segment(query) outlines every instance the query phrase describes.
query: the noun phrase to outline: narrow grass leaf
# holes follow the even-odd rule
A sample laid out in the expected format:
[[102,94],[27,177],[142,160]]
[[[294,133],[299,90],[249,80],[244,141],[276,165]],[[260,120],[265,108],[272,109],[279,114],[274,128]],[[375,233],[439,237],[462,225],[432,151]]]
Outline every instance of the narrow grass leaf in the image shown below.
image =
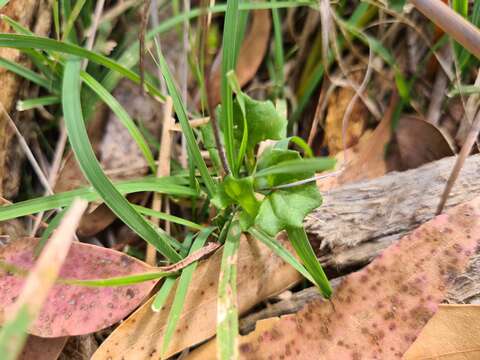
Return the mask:
[[219,278],[217,306],[217,335],[218,341],[217,354],[217,358],[221,360],[229,360],[238,358],[238,322],[237,295],[236,284],[237,286],[237,252],[241,235],[240,225],[238,220],[234,219],[230,225],[223,249],[222,259]]
[[33,71],[23,66],[16,63],[0,57],[0,67],[4,68],[28,80],[33,83],[38,85],[50,91],[59,92],[59,88],[54,88],[51,82],[47,79]]
[[161,311],[165,304],[171,291],[173,288],[176,282],[176,278],[172,277],[169,277],[165,279],[165,280],[157,294],[156,293],[155,298],[151,306],[152,311],[157,312]]
[[260,170],[255,173],[255,177],[262,177],[276,174],[293,173],[318,171],[322,171],[330,169],[335,165],[335,159],[331,158],[309,158],[305,159],[301,159],[285,161],[264,169]]
[[123,276],[109,278],[80,280],[81,279],[69,279],[59,278],[56,282],[67,285],[72,285],[88,287],[107,287],[124,286],[136,284],[152,280],[156,280],[168,276],[172,276],[173,272],[158,272],[148,272]]
[[157,52],[161,71],[166,83],[169,93],[172,98],[173,105],[181,126],[182,130],[187,142],[188,150],[196,167],[198,168],[208,192],[209,196],[213,196],[215,192],[215,184],[202,157],[192,129],[189,122],[186,110],[174,81],[173,77],[170,71],[167,63],[158,45],[157,48]]
[[157,218],[163,220],[181,225],[194,229],[200,230],[204,229],[204,226],[188,220],[172,215],[163,212],[152,210],[152,209],[137,205],[132,205],[136,210],[144,215]]
[[287,263],[289,264],[311,282],[315,283],[314,279],[302,264],[286,249],[275,239],[261,230],[255,227],[251,227],[248,231],[252,236],[263,243],[270,248],[270,249]]
[[80,14],[81,11],[86,2],[86,0],[77,0],[75,3],[74,7],[69,15],[64,27],[63,31],[62,40],[64,41],[69,38],[70,32],[72,30],[74,23],[77,19]]
[[156,173],[156,166],[154,157],[147,142],[139,129],[131,117],[123,107],[102,85],[86,72],[82,71],[81,76],[82,80],[98,95],[100,99],[106,103],[119,120],[125,127],[136,143],[141,151],[153,173]]
[[[4,34],[0,34],[0,47],[8,47],[22,50],[29,49],[37,49],[62,53],[80,57],[101,65],[118,72],[123,76],[138,84],[140,83],[140,79],[139,75],[131,70],[126,68],[115,61],[98,53],[88,50],[76,45],[38,36],[14,34]],[[145,83],[147,89],[152,95],[157,96],[163,100],[164,98],[157,88],[147,81]]]
[[[40,212],[67,206],[72,202],[75,197],[80,197],[90,201],[97,201],[102,199],[93,187],[86,187],[70,191],[32,199],[8,205],[0,206],[0,221],[2,221]],[[173,182],[181,182],[178,177],[169,177],[163,178],[147,177],[142,179],[125,181],[114,184],[115,189],[122,194],[126,194],[145,191],[149,191],[178,196],[197,196],[198,194],[194,190],[182,185],[178,185]]]
[[295,228],[287,228],[288,237],[298,255],[309,273],[314,280],[314,284],[318,286],[325,298],[330,298],[333,292],[330,284],[323,270],[321,265],[316,257],[303,227]]
[[[162,353],[161,355],[162,359],[167,350],[176,328],[179,320],[190,283],[198,262],[194,262],[183,269],[178,281],[174,299],[169,314],[166,327],[163,338],[162,349]],[[200,250],[204,245],[209,236],[214,229],[213,227],[202,229],[194,241],[190,249],[189,255],[193,254],[196,251]]]
[[34,108],[46,106],[59,104],[61,101],[59,97],[54,95],[55,96],[48,96],[35,98],[31,99],[19,100],[16,107],[18,111],[24,111],[34,109]]
[[225,147],[228,163],[236,175],[235,169],[237,169],[235,155],[234,130],[232,89],[228,84],[228,79],[227,75],[230,71],[235,70],[235,58],[237,46],[236,43],[237,39],[238,13],[239,0],[232,0],[227,2],[227,7],[225,17],[222,45],[222,65],[221,88],[221,103],[222,107],[221,118],[223,129]]
[[81,62],[77,59],[73,59],[66,62],[62,91],[62,102],[65,121],[69,140],[81,169],[85,176],[112,211],[127,225],[134,231],[140,235],[143,239],[154,246],[157,250],[171,261],[175,262],[180,260],[180,256],[164,238],[160,238],[158,233],[129,203],[115,187],[106,176],[102,170],[90,143],[83,118],[80,97],[80,76]]

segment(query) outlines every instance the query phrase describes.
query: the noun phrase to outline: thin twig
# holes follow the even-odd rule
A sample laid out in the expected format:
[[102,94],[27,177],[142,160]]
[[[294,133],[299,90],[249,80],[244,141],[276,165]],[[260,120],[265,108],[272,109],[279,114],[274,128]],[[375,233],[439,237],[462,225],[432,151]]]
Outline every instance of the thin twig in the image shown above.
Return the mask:
[[469,155],[477,138],[478,134],[480,130],[480,112],[479,110],[471,127],[467,137],[456,160],[455,164],[453,168],[441,197],[441,199],[436,211],[436,215],[438,215],[442,212],[449,195],[454,184],[457,179],[466,159]]
[[30,163],[40,182],[44,188],[49,194],[53,194],[51,187],[46,177],[37,161],[34,156],[26,141],[22,134],[20,132],[15,123],[6,110],[0,101],[0,106],[1,110],[5,116],[9,124],[14,131],[21,147]]
[[[88,50],[92,50],[94,43],[101,16],[104,8],[105,0],[99,0],[96,4],[96,6],[94,12],[92,24],[87,35],[87,39],[85,47]],[[82,63],[82,69],[85,70],[87,66],[89,60],[85,59],[84,59]]]
[[[63,119],[61,119],[60,126],[60,135],[56,147],[53,160],[50,169],[48,176],[48,181],[52,189],[54,188],[57,180],[60,167],[63,155],[67,140],[67,132],[64,124]],[[35,236],[43,217],[45,212],[43,211],[38,214],[35,220],[30,236]],[[46,192],[45,195],[49,195]]]
[[453,38],[462,45],[480,60],[480,30],[440,0],[411,0],[411,3],[422,13],[439,27],[443,29],[445,33]]
[[[158,9],[158,5],[157,0],[152,0],[151,5],[151,9],[150,16],[153,27],[156,28],[159,26]],[[164,77],[163,76],[161,70],[159,66],[157,66],[157,75],[159,79],[160,85],[160,89],[163,94],[167,94],[167,89]],[[159,34],[155,34],[154,38],[159,47],[160,45],[160,39]]]
[[143,9],[142,8],[140,29],[138,37],[139,43],[139,62],[140,82],[140,86],[141,94],[144,95],[145,59],[145,39],[146,31],[148,24],[148,14],[150,7],[150,0],[144,0]]
[[180,270],[184,268],[192,263],[197,261],[201,259],[211,253],[217,249],[221,246],[218,242],[210,242],[202,248],[196,251],[187,257],[174,264],[166,266],[161,267],[157,268],[162,271],[169,272],[175,272]]
[[[173,125],[172,112],[173,108],[171,97],[167,97],[163,107],[163,113],[162,132],[158,160],[157,177],[170,176],[170,164],[172,144],[172,134],[169,128]],[[147,245],[146,262],[152,266],[156,264],[156,249],[150,244]],[[155,192],[153,196],[152,209],[156,211],[161,211],[162,207],[162,194]],[[159,219],[151,217],[151,221],[158,227],[160,223]],[[168,198],[165,198],[166,201],[165,206],[168,202]]]

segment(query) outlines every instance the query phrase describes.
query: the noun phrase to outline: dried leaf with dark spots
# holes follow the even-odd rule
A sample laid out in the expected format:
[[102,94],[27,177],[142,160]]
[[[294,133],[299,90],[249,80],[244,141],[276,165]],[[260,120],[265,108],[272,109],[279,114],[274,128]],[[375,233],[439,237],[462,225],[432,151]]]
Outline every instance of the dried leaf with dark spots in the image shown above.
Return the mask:
[[[55,337],[79,335],[91,333],[107,327],[121,320],[136,308],[148,294],[154,285],[156,281],[147,281],[136,285],[98,288],[58,284],[54,285],[38,318],[30,329],[31,334],[43,337]],[[67,279],[98,279],[116,277],[145,272],[151,270],[148,265],[136,259],[114,250],[77,242],[73,243],[66,259],[60,271],[60,277]],[[0,261],[28,270],[34,265],[35,261],[33,254],[39,240],[32,238],[22,238],[0,248]],[[19,275],[0,270],[0,323],[5,322],[5,311],[15,300],[21,291],[25,278]]]

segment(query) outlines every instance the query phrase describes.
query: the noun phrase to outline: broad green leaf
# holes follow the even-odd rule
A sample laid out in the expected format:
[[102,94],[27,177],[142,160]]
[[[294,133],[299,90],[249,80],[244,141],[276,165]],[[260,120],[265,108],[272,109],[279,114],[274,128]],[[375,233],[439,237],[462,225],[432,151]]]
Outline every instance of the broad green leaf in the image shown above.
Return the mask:
[[134,231],[140,235],[143,239],[154,246],[157,250],[171,261],[175,262],[181,259],[177,252],[173,249],[168,240],[153,228],[130,204],[114,186],[106,176],[101,168],[90,143],[83,118],[80,97],[80,89],[81,85],[80,78],[81,62],[77,59],[66,61],[62,90],[62,99],[63,111],[69,140],[80,167],[85,176],[93,186],[111,210]]
[[[255,100],[244,94],[242,96],[245,108],[245,114],[248,132],[247,145],[246,152],[251,154],[258,143],[264,140],[283,140],[286,136],[287,120],[281,115],[277,111],[271,101],[261,101]],[[234,102],[234,134],[237,147],[241,144],[243,136],[244,125],[242,113],[238,100]]]
[[238,220],[234,219],[230,225],[224,246],[219,279],[217,306],[217,335],[218,341],[217,354],[217,358],[221,360],[229,360],[238,358],[238,326],[237,293],[236,289],[237,277],[237,252],[239,245],[241,232]]
[[255,217],[257,214],[260,204],[260,203],[255,196],[253,182],[253,177],[245,177],[238,179],[234,178],[234,177],[230,175],[224,178],[224,183],[225,191],[228,196],[241,206],[243,210],[247,212],[250,216]]
[[322,199],[315,183],[302,185],[280,190],[275,190],[265,198],[261,205],[255,221],[256,226],[264,230],[269,235],[274,236],[288,227],[299,227],[303,226],[303,221],[306,215],[321,205]]

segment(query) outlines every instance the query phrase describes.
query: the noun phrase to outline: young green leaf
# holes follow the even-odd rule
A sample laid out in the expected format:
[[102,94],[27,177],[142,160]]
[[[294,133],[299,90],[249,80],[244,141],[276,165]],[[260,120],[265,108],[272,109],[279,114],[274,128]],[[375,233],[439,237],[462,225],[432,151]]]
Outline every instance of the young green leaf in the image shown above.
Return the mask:
[[143,239],[154,246],[161,253],[170,260],[174,262],[180,260],[180,256],[165,239],[165,237],[160,237],[158,232],[142,217],[116,189],[110,181],[105,175],[100,166],[91,146],[85,126],[82,111],[80,99],[80,74],[81,64],[80,60],[75,59],[66,61],[62,90],[62,101],[63,109],[68,136],[71,145],[81,169],[85,176],[112,211],[134,231],[138,233]]

